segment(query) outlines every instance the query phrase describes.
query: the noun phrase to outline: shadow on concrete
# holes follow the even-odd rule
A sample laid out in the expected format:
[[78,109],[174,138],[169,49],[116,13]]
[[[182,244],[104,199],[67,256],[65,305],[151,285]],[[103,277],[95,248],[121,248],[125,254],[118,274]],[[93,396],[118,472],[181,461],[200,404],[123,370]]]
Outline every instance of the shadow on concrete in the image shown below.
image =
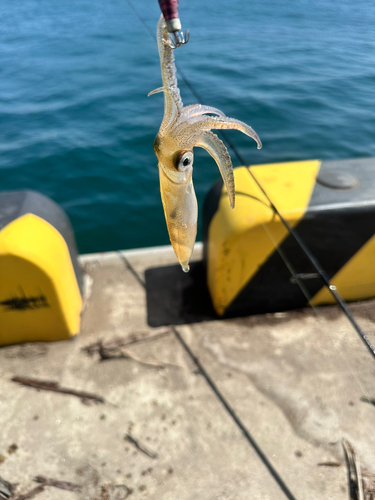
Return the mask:
[[219,319],[213,308],[206,283],[206,275],[203,261],[191,263],[191,268],[189,273],[183,273],[180,265],[152,268],[145,270],[145,280],[147,303],[147,310],[148,324],[152,327],[185,324],[217,319]]

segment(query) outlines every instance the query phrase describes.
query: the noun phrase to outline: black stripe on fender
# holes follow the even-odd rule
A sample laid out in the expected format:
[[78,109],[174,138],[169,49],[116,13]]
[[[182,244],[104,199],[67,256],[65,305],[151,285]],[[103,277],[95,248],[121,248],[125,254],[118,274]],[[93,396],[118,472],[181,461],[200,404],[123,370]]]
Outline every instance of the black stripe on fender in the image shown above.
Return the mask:
[[[295,229],[331,279],[348,261],[375,233],[375,159],[367,160],[348,160],[341,162],[323,162],[307,211]],[[225,310],[225,317],[272,312],[304,307],[308,302],[324,285],[320,278],[293,237],[289,235],[274,252]],[[333,188],[335,177],[334,173],[351,173],[358,181],[352,189]],[[302,281],[304,293],[291,273],[295,273]],[[323,181],[328,178],[332,179],[331,186],[327,186]],[[288,269],[286,261],[293,268]]]

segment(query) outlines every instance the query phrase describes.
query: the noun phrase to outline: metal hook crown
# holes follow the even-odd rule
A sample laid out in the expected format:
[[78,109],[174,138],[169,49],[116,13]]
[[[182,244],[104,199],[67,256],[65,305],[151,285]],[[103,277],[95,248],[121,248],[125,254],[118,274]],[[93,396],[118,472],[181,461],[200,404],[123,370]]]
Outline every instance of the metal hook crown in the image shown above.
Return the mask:
[[188,29],[185,33],[181,31],[176,31],[169,35],[169,39],[165,40],[164,38],[164,43],[168,45],[171,49],[176,49],[176,48],[185,44],[188,43],[190,36],[190,32]]

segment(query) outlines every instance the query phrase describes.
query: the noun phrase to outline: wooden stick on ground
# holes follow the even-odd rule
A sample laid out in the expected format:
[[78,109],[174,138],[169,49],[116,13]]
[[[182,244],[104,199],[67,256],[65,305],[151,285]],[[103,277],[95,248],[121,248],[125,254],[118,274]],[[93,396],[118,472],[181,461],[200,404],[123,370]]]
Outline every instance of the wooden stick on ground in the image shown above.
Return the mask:
[[155,452],[151,451],[144,446],[144,445],[139,443],[139,441],[134,438],[130,433],[129,433],[124,436],[124,439],[131,443],[140,451],[148,456],[153,459],[156,459],[159,455]]
[[104,361],[114,359],[129,359],[146,366],[158,368],[174,367],[181,368],[180,366],[171,363],[167,363],[159,361],[147,361],[143,360],[128,350],[126,347],[138,343],[152,341],[170,334],[172,330],[168,330],[155,334],[151,335],[148,333],[143,333],[133,334],[125,338],[117,338],[106,340],[100,340],[83,348],[83,349],[87,354],[92,355],[98,353],[101,361]]
[[45,487],[50,486],[69,491],[74,491],[81,492],[81,486],[77,484],[72,483],[49,478],[40,475],[35,477],[34,480],[36,482],[41,483],[40,485],[35,487],[28,492],[24,494],[16,495],[18,496],[9,498],[9,500],[25,500],[29,500],[33,498],[40,493],[44,491]]
[[39,475],[34,478],[34,482],[40,483],[45,486],[52,486],[61,489],[69,491],[75,491],[80,492],[81,490],[81,486],[77,484],[71,483],[66,481],[62,481],[50,478],[44,477],[46,476]]
[[360,462],[357,454],[352,445],[347,440],[343,439],[343,445],[347,460],[348,468],[350,500],[375,500],[375,475],[361,468]]
[[29,500],[35,497],[35,496],[43,491],[44,491],[44,485],[39,485],[28,492],[24,494],[18,495],[15,497],[13,498],[12,496],[12,500]]
[[13,493],[14,485],[4,479],[0,476],[0,499],[6,499],[4,500],[10,499]]
[[147,342],[153,341],[163,337],[171,334],[173,330],[169,329],[164,331],[152,334],[148,332],[138,332],[132,333],[125,337],[117,337],[107,340],[100,339],[99,341],[93,343],[86,346],[81,349],[87,353],[87,354],[92,355],[97,352],[99,352],[102,345],[106,345],[106,348],[126,347],[130,345]]
[[51,381],[39,380],[26,377],[18,376],[14,376],[11,380],[26,386],[31,387],[42,390],[50,391],[65,394],[72,395],[80,398],[82,402],[86,404],[92,401],[98,403],[106,403],[103,397],[87,392],[83,391],[78,391],[73,389],[65,388],[61,387],[57,382]]

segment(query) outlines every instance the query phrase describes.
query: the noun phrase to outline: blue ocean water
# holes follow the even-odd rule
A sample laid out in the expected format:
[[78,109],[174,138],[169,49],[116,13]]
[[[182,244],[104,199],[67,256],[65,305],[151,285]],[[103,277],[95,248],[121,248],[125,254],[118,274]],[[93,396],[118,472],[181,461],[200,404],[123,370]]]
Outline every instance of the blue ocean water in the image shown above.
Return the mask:
[[[153,142],[163,115],[163,94],[147,97],[147,93],[162,84],[156,43],[125,0],[21,0],[2,0],[0,11],[0,190],[31,188],[50,196],[66,210],[74,226],[80,253],[168,244],[168,239],[159,192],[157,164],[153,151]],[[375,156],[375,4],[369,0],[300,0],[250,2],[242,0],[180,0],[180,16],[184,27],[191,31],[190,43],[175,52],[177,63],[206,104],[218,107],[228,115],[250,124],[263,140],[263,150],[257,151],[254,141],[235,131],[229,136],[249,164],[316,158],[329,159]],[[219,174],[215,163],[203,150],[195,149],[194,182],[200,207],[206,193]],[[132,0],[134,7],[153,34],[159,15],[157,0]],[[197,102],[190,90],[179,77],[183,104]],[[239,163],[232,153],[234,166]]]

